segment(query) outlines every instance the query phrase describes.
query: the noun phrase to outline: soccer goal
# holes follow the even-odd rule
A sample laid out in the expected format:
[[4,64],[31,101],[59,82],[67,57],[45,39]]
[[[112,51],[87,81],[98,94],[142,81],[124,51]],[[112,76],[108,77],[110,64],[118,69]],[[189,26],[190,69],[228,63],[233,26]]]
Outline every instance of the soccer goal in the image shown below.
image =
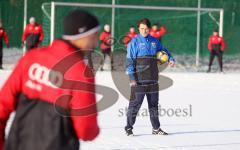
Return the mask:
[[135,26],[138,20],[144,17],[149,18],[153,24],[155,23],[166,26],[168,31],[165,38],[163,36],[163,44],[171,50],[171,52],[182,55],[183,54],[191,54],[195,55],[195,65],[199,66],[200,55],[207,49],[207,44],[209,35],[211,35],[214,29],[218,28],[220,36],[223,36],[223,24],[224,10],[221,8],[201,8],[201,6],[196,7],[172,7],[133,5],[125,5],[115,4],[115,0],[112,0],[112,4],[104,4],[82,3],[57,2],[45,3],[41,6],[44,13],[44,23],[43,25],[46,31],[47,30],[45,42],[50,43],[56,38],[60,38],[61,25],[61,21],[63,16],[68,12],[74,9],[81,8],[89,11],[98,17],[102,26],[105,24],[111,24],[111,32],[112,36],[116,42],[112,47],[112,51],[117,51],[120,49],[126,49],[118,40],[127,32],[129,27],[133,25]]

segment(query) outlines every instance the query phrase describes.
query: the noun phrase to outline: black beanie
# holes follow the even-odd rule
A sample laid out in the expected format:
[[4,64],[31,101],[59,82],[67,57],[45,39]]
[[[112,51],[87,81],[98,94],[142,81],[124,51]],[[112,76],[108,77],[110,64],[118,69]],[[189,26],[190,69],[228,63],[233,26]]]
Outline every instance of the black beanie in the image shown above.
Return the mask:
[[75,10],[71,12],[66,16],[64,17],[63,22],[63,34],[62,38],[66,40],[74,40],[85,37],[98,31],[99,31],[100,27],[99,22],[97,18],[91,14],[85,11],[81,10]]

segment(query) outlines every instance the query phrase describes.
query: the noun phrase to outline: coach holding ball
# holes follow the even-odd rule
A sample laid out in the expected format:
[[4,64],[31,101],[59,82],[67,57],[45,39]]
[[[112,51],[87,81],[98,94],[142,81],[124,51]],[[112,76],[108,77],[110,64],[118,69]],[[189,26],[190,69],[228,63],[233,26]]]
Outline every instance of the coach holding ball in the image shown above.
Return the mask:
[[156,56],[157,52],[162,51],[166,52],[169,58],[168,62],[170,66],[174,66],[175,60],[167,49],[163,47],[159,40],[149,35],[150,27],[151,29],[151,24],[148,19],[144,18],[138,22],[138,28],[140,33],[136,37],[132,39],[127,48],[127,72],[129,76],[130,80],[131,92],[130,100],[128,108],[127,117],[127,124],[125,129],[127,136],[133,136],[133,131],[132,133],[133,126],[135,122],[137,114],[142,104],[145,95],[147,96],[148,106],[150,114],[150,118],[152,126],[152,134],[156,135],[159,134],[163,135],[167,135],[167,133],[163,131],[160,127],[158,112],[158,105],[159,95],[158,88],[159,90],[158,83],[158,69]]

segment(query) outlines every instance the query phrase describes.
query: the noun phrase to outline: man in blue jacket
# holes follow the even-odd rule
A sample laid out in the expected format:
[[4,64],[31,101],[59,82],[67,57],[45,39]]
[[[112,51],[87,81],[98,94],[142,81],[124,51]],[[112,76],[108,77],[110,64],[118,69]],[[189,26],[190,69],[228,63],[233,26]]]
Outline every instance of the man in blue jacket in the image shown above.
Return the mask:
[[138,26],[140,34],[139,34],[133,39],[131,41],[128,45],[127,50],[127,72],[129,76],[130,80],[131,92],[130,100],[127,115],[127,124],[125,129],[127,136],[133,136],[133,131],[132,133],[133,126],[135,122],[137,114],[142,104],[145,94],[147,97],[148,105],[152,127],[152,134],[156,135],[158,134],[163,135],[167,135],[167,133],[163,131],[160,127],[158,112],[159,89],[158,84],[158,69],[156,55],[157,51],[164,51],[168,54],[169,58],[168,64],[173,67],[175,63],[175,60],[167,49],[163,47],[161,43],[155,38],[149,35],[150,27],[151,29],[151,24],[148,19],[144,18],[138,22]]

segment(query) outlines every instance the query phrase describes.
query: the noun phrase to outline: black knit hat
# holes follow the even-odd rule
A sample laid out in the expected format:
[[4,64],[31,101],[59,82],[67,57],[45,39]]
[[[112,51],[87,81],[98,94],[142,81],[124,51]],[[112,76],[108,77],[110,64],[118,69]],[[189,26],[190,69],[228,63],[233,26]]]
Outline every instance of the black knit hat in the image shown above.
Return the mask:
[[62,38],[66,40],[74,40],[85,37],[96,32],[100,30],[99,22],[97,18],[91,14],[85,11],[81,10],[75,10],[71,12],[66,16],[64,17],[63,22],[63,34]]

